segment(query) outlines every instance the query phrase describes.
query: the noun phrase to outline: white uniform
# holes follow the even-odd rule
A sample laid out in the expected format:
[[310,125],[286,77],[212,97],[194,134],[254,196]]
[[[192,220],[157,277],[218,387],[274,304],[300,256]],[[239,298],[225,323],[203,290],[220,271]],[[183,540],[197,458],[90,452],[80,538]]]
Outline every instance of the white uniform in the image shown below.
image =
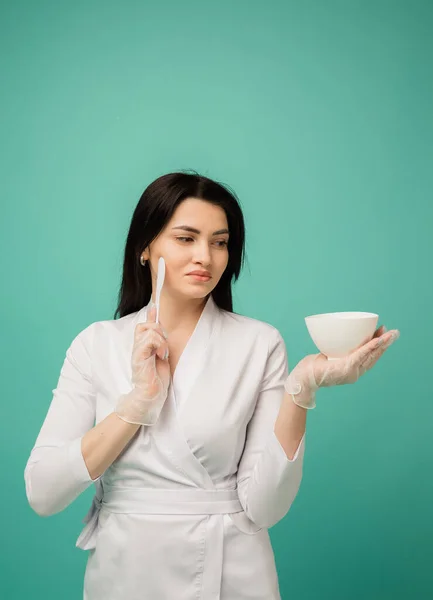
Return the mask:
[[284,341],[278,331],[266,323],[220,310],[210,298],[179,361],[160,418],[153,427],[143,426],[116,460],[99,479],[92,482],[81,453],[81,438],[86,432],[112,412],[119,396],[131,390],[131,354],[136,323],[145,321],[146,308],[120,319],[93,323],[79,334],[68,349],[51,405],[28,462],[25,475],[29,503],[39,514],[48,515],[61,511],[93,482],[97,492],[76,546],[89,551],[84,583],[84,600],[280,600],[274,556],[268,532],[289,510],[300,485],[305,442],[303,438],[293,460],[289,460],[274,433],[274,425],[283,395],[283,382],[288,373]]

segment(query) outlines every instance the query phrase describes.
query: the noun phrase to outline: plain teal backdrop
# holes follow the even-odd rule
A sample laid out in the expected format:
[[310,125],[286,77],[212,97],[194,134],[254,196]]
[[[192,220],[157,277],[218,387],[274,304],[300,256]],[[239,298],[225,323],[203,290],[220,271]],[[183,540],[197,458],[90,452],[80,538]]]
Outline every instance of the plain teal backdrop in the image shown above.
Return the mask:
[[15,0],[1,5],[0,26],[1,102],[1,420],[0,452],[2,468],[0,578],[0,598],[7,600],[79,600],[86,558],[74,545],[91,498],[90,489],[63,513],[46,519],[36,516],[26,504],[23,469],[48,408],[66,350],[73,337],[91,322],[113,317],[125,237],[134,206],[145,187],[156,177],[171,170],[191,168],[230,185],[238,194],[246,215],[248,264],[235,290],[235,310],[274,324],[285,337],[291,369],[305,354],[316,352],[302,320],[310,313],[345,310],[375,311],[387,328],[400,328],[401,338],[370,373],[355,385],[322,390],[308,420],[308,444],[302,488],[288,516],[271,530],[283,600],[427,600],[433,597],[432,373],[433,137],[433,3],[428,1],[345,0],[268,1],[47,1]]

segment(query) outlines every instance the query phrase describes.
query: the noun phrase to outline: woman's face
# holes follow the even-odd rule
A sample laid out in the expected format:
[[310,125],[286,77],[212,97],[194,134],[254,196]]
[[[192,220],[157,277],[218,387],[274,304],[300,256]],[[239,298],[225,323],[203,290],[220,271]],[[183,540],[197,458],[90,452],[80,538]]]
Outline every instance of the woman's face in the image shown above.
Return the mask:
[[224,209],[202,200],[193,198],[187,198],[178,206],[171,219],[159,235],[142,254],[145,259],[150,261],[153,289],[155,288],[158,259],[162,256],[166,264],[166,273],[164,287],[164,291],[175,297],[197,299],[206,297],[217,285],[227,266],[228,260],[228,242],[229,236],[227,219]]

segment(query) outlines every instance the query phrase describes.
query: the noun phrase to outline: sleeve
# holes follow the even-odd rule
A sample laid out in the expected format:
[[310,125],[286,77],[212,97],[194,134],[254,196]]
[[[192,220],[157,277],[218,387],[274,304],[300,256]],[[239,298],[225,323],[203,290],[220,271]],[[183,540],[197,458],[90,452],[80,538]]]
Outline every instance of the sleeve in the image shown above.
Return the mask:
[[287,514],[298,492],[302,477],[303,460],[305,447],[305,434],[303,437],[293,459],[289,460],[274,432],[274,427],[284,395],[284,382],[288,374],[287,356],[284,342],[279,332],[275,330],[270,344],[267,363],[255,409],[247,428],[246,441],[238,469],[237,478],[239,499],[246,514],[258,527],[270,528]]
[[95,396],[92,383],[91,352],[95,327],[91,325],[75,338],[67,351],[56,388],[48,411],[25,468],[24,476],[27,496],[30,505],[36,513],[42,516],[48,516],[59,512],[65,508],[88,487],[95,481],[91,479],[81,452],[81,440],[84,434],[94,426],[95,418]]

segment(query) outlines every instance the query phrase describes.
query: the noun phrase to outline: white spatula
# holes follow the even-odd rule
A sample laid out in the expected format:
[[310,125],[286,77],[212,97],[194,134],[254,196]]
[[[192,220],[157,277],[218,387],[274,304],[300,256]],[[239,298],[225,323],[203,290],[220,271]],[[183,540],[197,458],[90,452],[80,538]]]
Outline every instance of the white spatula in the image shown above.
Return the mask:
[[155,297],[156,307],[157,312],[156,315],[156,322],[159,323],[160,301],[160,297],[162,288],[164,283],[165,275],[165,262],[163,258],[164,257],[160,257],[158,261],[157,279],[156,284],[156,293]]

